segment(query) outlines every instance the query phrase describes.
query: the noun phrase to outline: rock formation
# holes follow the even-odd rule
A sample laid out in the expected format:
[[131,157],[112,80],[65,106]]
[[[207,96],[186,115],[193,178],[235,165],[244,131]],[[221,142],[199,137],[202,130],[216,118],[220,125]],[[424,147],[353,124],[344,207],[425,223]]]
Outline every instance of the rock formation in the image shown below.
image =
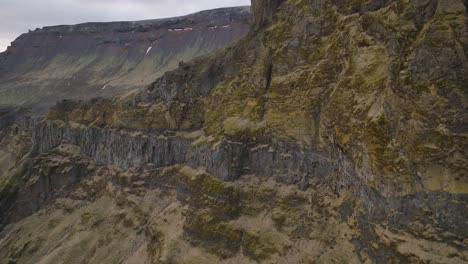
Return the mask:
[[50,110],[45,119],[33,121],[31,151],[20,164],[1,177],[1,208],[0,259],[29,263],[116,263],[464,263],[468,261],[468,229],[467,110],[468,42],[466,3],[461,0],[332,1],[318,0],[259,0],[252,3],[253,17],[249,34],[227,48],[179,65],[177,69],[167,72],[147,87],[127,96],[92,100],[63,100]]

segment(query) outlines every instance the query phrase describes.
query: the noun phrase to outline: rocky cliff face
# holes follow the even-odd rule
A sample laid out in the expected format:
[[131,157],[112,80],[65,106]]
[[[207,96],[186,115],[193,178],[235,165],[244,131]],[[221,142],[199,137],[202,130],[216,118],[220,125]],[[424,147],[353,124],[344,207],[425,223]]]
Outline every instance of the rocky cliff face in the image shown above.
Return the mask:
[[240,7],[207,11],[183,17],[154,20],[130,22],[90,23],[68,26],[56,26],[37,29],[21,36],[13,42],[6,52],[0,54],[0,104],[31,106],[35,108],[45,109],[61,99],[81,99],[113,95],[143,87],[169,70],[176,68],[181,61],[186,61],[224,47],[248,32],[249,7]]
[[291,184],[295,183],[307,187],[311,178],[325,178],[336,171],[337,166],[326,153],[322,153],[318,150],[284,142],[275,148],[268,145],[254,145],[250,146],[237,142],[225,139],[213,145],[209,144],[205,141],[206,137],[202,131],[186,132],[144,133],[140,131],[76,127],[71,128],[59,123],[50,123],[44,122],[35,127],[33,137],[33,154],[45,153],[66,142],[80,147],[83,154],[94,159],[97,163],[116,165],[122,169],[141,168],[147,164],[151,164],[157,167],[165,167],[180,164],[186,164],[195,168],[202,167],[223,181],[231,181],[239,179],[242,175],[250,174],[275,176],[280,180]]
[[258,30],[269,23],[271,23],[273,19],[273,17],[277,10],[283,0],[255,0],[253,1],[252,2],[252,12],[256,14],[255,15],[251,24],[251,27],[253,31]]
[[[0,237],[0,257],[30,263],[39,259],[46,264],[55,261],[103,263],[125,262],[134,263],[289,263],[463,263],[468,261],[467,239],[468,194],[466,110],[467,52],[468,44],[466,8],[464,1],[411,0],[379,1],[264,0],[253,2],[253,17],[250,33],[240,41],[222,50],[180,65],[178,69],[165,74],[146,88],[126,97],[85,101],[63,101],[50,110],[46,119],[33,127],[32,154],[28,163],[7,182],[20,182],[8,189],[13,203],[2,217],[5,226]],[[28,199],[30,192],[38,199]]]

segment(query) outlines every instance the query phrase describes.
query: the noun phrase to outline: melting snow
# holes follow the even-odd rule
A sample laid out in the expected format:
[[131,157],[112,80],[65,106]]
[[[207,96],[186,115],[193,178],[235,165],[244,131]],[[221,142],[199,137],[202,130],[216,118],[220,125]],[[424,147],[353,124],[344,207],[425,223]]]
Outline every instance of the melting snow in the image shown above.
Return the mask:
[[174,31],[178,32],[183,31],[190,31],[194,29],[192,28],[176,28],[172,29],[168,29],[169,32],[174,32]]
[[151,45],[147,50],[145,55],[146,55],[151,51],[152,47]]
[[105,89],[107,85],[104,85],[102,89],[100,90],[104,90]]
[[221,27],[225,28],[229,28],[231,26],[229,25],[225,25]]

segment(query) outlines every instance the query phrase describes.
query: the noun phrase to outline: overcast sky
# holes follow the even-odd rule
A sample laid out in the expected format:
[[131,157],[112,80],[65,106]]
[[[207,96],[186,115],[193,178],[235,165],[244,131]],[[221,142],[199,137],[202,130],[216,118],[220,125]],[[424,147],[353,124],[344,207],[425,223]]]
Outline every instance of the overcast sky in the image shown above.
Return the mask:
[[86,22],[94,22],[140,20],[178,16],[192,13],[198,11],[222,7],[250,5],[250,0],[0,0],[0,52],[5,50],[13,40],[21,34],[33,29],[45,26],[67,24],[74,24]]

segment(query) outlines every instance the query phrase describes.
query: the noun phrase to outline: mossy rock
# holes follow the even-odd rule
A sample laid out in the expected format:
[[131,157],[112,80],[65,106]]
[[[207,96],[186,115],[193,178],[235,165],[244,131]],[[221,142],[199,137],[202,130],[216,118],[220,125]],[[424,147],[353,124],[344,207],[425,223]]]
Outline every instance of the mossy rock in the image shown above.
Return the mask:
[[300,210],[304,205],[308,203],[308,202],[307,198],[298,194],[290,194],[281,199],[280,205],[281,209],[285,211],[289,211]]
[[31,161],[27,160],[24,164],[19,167],[15,173],[9,178],[3,182],[0,182],[0,207],[9,206],[11,201],[16,195],[19,190],[26,181],[30,171],[31,167]]
[[186,220],[183,227],[185,231],[189,236],[191,241],[202,246],[211,252],[223,258],[231,257],[238,253],[241,245],[244,231],[238,227],[232,225],[209,213],[202,211],[192,212],[187,215]]
[[231,186],[227,186],[227,184],[216,178],[204,173],[200,174],[196,174],[192,171],[180,170],[175,177],[176,186],[181,192],[180,198],[197,208],[205,208],[220,216],[228,218],[234,218],[238,216],[241,210],[241,193],[235,188]]
[[276,199],[276,191],[269,189],[246,189],[241,191],[241,211],[242,215],[250,215],[252,216],[257,215],[267,209],[275,203]]
[[147,250],[150,255],[153,259],[158,259],[159,261],[159,256],[160,256],[163,250],[164,242],[165,237],[163,232],[160,229],[159,225],[156,223],[152,223],[147,227],[146,232],[146,236],[150,238],[150,242],[147,247]]
[[[244,235],[242,245],[243,253],[247,256],[255,260],[260,262],[269,258],[275,254],[281,254],[281,253],[272,237],[264,236],[260,236],[247,232]],[[284,249],[280,251],[284,251]]]

